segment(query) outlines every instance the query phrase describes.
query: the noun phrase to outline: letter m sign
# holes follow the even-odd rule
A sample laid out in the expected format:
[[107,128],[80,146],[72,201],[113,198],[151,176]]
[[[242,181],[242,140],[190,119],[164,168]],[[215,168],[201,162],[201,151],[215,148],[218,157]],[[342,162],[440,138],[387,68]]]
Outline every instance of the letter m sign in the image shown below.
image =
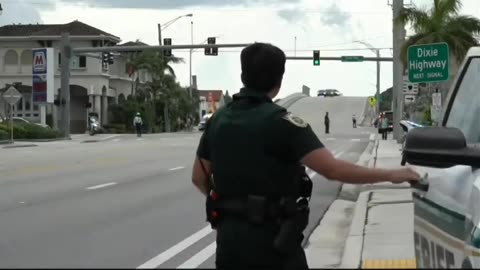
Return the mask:
[[42,49],[38,49],[40,50],[33,50],[33,73],[46,73],[47,71],[47,65],[46,60],[47,62],[46,55],[46,50]]

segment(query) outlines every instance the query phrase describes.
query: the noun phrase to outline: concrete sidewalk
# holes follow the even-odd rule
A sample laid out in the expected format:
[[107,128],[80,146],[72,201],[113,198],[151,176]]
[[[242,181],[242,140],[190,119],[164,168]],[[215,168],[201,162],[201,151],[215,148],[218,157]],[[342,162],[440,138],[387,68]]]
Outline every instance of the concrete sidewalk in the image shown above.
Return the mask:
[[[340,196],[330,207],[317,228],[311,236],[306,251],[310,268],[416,268],[414,248],[413,229],[413,206],[411,190],[408,184],[379,183],[372,185],[344,185]],[[375,138],[360,159],[358,164],[382,168],[400,168],[400,146],[392,140],[380,141]]]

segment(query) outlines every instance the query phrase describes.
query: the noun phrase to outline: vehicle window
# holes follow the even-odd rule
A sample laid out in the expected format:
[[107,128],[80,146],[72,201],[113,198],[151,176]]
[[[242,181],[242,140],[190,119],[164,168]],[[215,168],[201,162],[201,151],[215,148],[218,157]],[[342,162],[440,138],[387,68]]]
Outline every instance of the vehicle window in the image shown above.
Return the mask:
[[446,125],[448,127],[452,127],[459,128],[464,134],[468,143],[480,143],[480,120],[478,116],[480,113],[480,76],[478,76],[480,69],[480,58],[473,58],[468,66],[465,74],[462,80],[455,97],[450,111]]

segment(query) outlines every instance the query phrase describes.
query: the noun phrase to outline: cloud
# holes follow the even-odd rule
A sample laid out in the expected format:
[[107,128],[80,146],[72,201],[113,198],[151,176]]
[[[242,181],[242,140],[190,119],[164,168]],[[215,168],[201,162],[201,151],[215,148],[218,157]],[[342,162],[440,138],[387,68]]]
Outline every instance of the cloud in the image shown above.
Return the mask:
[[138,0],[134,1],[128,0],[59,0],[59,2],[67,3],[84,4],[94,7],[124,8],[135,8],[142,9],[140,8],[153,9],[174,9],[197,6],[215,7],[224,6],[237,6],[242,5],[246,6],[254,4],[277,4],[297,2],[301,0]]
[[341,11],[341,9],[336,5],[338,4],[333,3],[326,11],[325,13],[321,14],[321,21],[327,25],[330,26],[335,26],[342,27],[346,26],[348,22],[350,19],[351,15],[345,12]]
[[20,1],[15,3],[7,2],[2,3],[2,7],[3,11],[1,16],[0,14],[0,25],[14,24],[29,24],[44,23],[37,8],[33,6]]
[[297,22],[301,20],[305,17],[305,13],[300,9],[294,8],[296,9],[283,9],[278,11],[277,13],[280,17],[288,22]]

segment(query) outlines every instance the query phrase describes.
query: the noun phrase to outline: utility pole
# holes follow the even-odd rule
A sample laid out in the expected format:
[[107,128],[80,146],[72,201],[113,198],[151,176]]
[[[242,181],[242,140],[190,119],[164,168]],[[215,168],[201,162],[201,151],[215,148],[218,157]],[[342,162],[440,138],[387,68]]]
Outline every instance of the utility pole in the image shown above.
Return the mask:
[[[190,49],[189,69],[189,91],[190,97],[191,99],[193,95],[192,94],[192,59],[193,49]],[[193,19],[191,22],[191,45],[193,45]]]
[[[168,115],[168,102],[167,97],[163,97],[165,98],[165,104],[163,114],[164,112],[165,130],[166,132],[170,132],[170,123]],[[159,46],[162,46],[161,29],[161,25],[159,22],[158,27],[158,36]],[[163,57],[163,50],[160,50],[160,57]],[[153,100],[153,102],[156,103],[156,98],[154,95]],[[156,113],[155,111],[154,114]],[[156,107],[155,105],[154,107]]]
[[70,139],[70,65],[72,54],[72,49],[71,47],[69,33],[62,33],[61,70],[61,87],[60,102],[62,118],[62,127],[64,134],[65,139]]
[[[379,115],[380,111],[380,61],[377,61],[376,64],[377,73],[376,84],[376,94],[377,104],[376,108],[377,114],[375,115]],[[378,49],[376,49],[376,54],[377,58],[380,58],[380,50]]]
[[403,64],[400,58],[401,46],[404,44],[406,32],[403,24],[397,22],[396,20],[404,6],[404,0],[393,0],[392,8],[393,10],[393,100],[393,132],[394,138],[399,144],[401,139],[402,134],[402,130],[399,124],[403,114],[403,95],[402,91],[403,77]]

